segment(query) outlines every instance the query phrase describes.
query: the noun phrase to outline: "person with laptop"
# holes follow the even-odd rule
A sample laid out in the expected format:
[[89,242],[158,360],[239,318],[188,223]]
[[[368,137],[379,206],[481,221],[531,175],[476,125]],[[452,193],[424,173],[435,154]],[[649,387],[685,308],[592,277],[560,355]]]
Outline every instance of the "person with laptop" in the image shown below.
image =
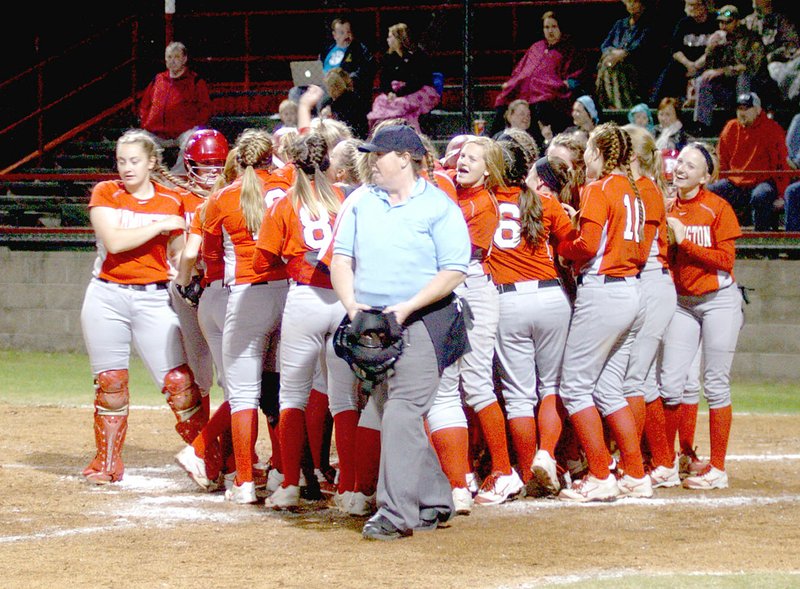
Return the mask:
[[[323,76],[336,67],[341,68],[350,75],[353,85],[354,91],[360,100],[372,102],[372,92],[376,70],[373,54],[364,43],[354,37],[350,20],[341,17],[333,20],[331,24],[332,40],[325,45],[319,55]],[[322,80],[301,84],[294,80],[295,86],[289,91],[289,98],[297,103],[310,84],[318,85],[325,90],[325,94],[319,105],[318,111],[331,100]]]

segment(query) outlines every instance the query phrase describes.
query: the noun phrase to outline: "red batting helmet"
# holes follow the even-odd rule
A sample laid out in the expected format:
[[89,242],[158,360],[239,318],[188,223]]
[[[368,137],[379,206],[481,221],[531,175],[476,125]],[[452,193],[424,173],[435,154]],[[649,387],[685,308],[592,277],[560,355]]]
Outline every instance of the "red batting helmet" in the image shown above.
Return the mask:
[[190,181],[204,188],[208,189],[212,187],[217,177],[222,173],[229,150],[228,141],[222,133],[213,129],[202,129],[193,133],[187,142],[184,152],[184,162]]

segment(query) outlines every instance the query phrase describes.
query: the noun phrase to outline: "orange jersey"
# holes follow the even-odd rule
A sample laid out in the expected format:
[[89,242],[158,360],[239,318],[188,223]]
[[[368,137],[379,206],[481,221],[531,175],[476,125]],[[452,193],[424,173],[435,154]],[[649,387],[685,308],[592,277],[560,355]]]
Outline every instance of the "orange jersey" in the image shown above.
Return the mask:
[[[257,283],[288,278],[284,266],[273,268],[263,273],[256,273],[252,266],[252,260],[258,235],[252,235],[247,226],[240,205],[242,182],[241,178],[216,194],[206,207],[205,232],[220,239],[225,268],[224,284],[228,285]],[[285,195],[286,181],[276,177],[263,170],[258,170],[256,174],[264,196],[267,210],[278,199]]]
[[[264,219],[256,246],[257,248],[283,258],[286,262],[289,276],[297,282],[303,284],[308,284],[328,289],[332,288],[329,271],[326,265],[320,264],[319,256],[327,251],[331,242],[336,215],[332,213],[314,220],[305,206],[301,206],[299,210],[295,210],[290,197],[277,200]],[[334,187],[340,202],[344,200],[344,194],[339,188]]]
[[641,201],[637,199],[632,186],[626,176],[619,174],[610,174],[585,186],[581,194],[580,233],[577,239],[561,243],[558,247],[558,253],[567,259],[574,260],[582,273],[605,275],[620,277],[637,275],[647,258],[642,253],[640,229],[644,221]]
[[[109,281],[122,284],[145,284],[168,281],[167,247],[171,238],[180,235],[182,231],[176,231],[168,235],[160,234],[134,249],[114,254],[107,251],[104,244],[98,239],[97,246],[98,256],[92,276]],[[92,191],[89,207],[104,207],[118,210],[120,228],[138,228],[160,220],[169,215],[183,216],[184,212],[180,194],[174,190],[153,182],[154,194],[152,198],[144,201],[139,200],[128,192],[121,181],[111,180],[98,183]]]
[[646,260],[644,269],[651,270],[660,269],[669,267],[667,256],[668,245],[667,238],[666,209],[662,192],[652,179],[643,176],[635,181],[645,208],[645,238],[642,243],[643,249],[642,253]]
[[535,246],[521,237],[519,199],[521,189],[517,187],[496,190],[496,196],[499,208],[499,224],[494,234],[492,254],[488,260],[488,265],[494,284],[506,284],[531,280],[546,280],[559,277],[555,265],[553,248],[550,241],[552,237],[558,242],[575,238],[577,234],[573,228],[569,218],[557,200],[548,196],[539,195],[542,206],[542,222],[544,231],[539,242]]
[[273,173],[274,175],[285,179],[289,186],[290,186],[294,183],[296,167],[294,163],[290,162],[280,167],[275,169]]
[[731,285],[734,281],[733,270],[735,259],[735,240],[742,235],[738,221],[732,208],[724,199],[713,193],[701,188],[697,195],[689,200],[677,199],[668,216],[678,218],[686,227],[686,236],[683,242],[674,248],[672,263],[673,278],[679,295],[699,296]]

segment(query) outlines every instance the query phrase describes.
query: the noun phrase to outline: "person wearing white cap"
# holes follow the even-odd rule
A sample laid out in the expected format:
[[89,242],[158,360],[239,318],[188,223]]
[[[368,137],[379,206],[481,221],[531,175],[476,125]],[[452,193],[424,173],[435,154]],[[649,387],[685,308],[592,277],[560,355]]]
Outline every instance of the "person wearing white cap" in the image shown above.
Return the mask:
[[769,77],[766,67],[766,58],[764,46],[759,35],[749,30],[741,24],[738,7],[731,5],[725,5],[717,11],[717,19],[719,30],[710,37],[705,52],[705,69],[697,79],[697,92],[694,121],[707,128],[713,124],[714,108],[727,109],[733,107],[736,95],[756,88]]
[[[755,174],[746,172],[753,171],[788,170],[786,140],[786,134],[782,127],[763,112],[759,96],[752,91],[738,95],[736,117],[725,124],[717,144],[721,172],[728,172],[723,179],[708,185],[708,189],[726,199],[734,209],[743,225],[753,224],[756,231],[778,230],[778,216],[775,203],[784,192],[788,181],[788,176],[766,172]],[[752,210],[752,221],[749,215]]]

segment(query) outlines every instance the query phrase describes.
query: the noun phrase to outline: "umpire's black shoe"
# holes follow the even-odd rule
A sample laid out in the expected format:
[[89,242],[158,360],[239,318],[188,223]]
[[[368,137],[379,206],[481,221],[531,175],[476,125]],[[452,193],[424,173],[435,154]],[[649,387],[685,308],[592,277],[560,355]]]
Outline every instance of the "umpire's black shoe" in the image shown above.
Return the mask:
[[401,530],[385,517],[379,513],[371,517],[365,524],[362,530],[362,538],[370,540],[394,540],[413,535],[413,530]]
[[420,509],[420,525],[413,529],[420,531],[427,531],[434,530],[438,527],[440,523],[445,523],[451,519],[452,515],[452,511],[448,510],[443,510],[432,507]]

